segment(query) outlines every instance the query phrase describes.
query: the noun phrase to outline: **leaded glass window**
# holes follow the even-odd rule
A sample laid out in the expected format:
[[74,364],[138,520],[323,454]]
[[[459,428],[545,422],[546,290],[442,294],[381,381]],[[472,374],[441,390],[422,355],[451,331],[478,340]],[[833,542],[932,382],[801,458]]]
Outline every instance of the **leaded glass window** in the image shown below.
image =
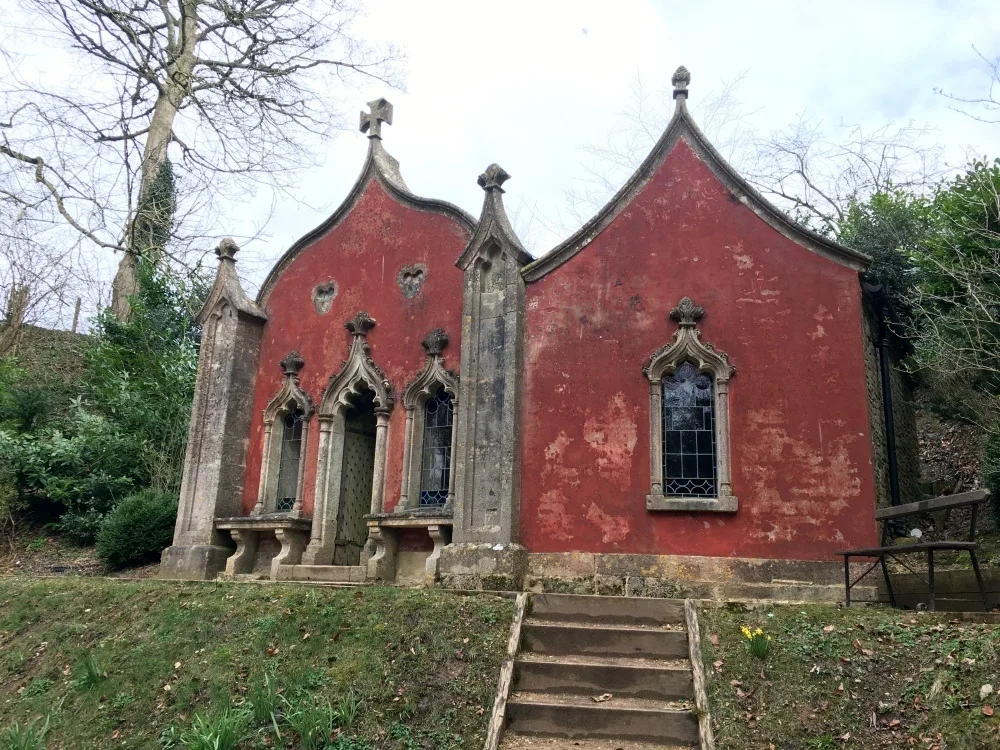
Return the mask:
[[700,373],[691,362],[683,362],[673,374],[664,376],[662,381],[663,437],[663,461],[664,495],[677,497],[715,497],[717,493],[717,461],[713,379],[710,374]]
[[453,407],[452,397],[441,387],[435,395],[429,398],[424,405],[424,419],[420,482],[420,506],[444,505],[447,499],[451,466]]
[[275,506],[275,512],[286,512],[292,510],[298,495],[300,457],[302,448],[302,437],[305,415],[301,409],[297,408],[283,417],[280,459]]

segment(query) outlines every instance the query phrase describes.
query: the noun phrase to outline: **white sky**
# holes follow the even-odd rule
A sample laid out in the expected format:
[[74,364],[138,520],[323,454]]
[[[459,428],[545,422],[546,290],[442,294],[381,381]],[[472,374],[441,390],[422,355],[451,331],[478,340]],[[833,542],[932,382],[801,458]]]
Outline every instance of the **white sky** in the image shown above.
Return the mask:
[[[1000,56],[1000,1],[802,2],[553,1],[488,3],[387,0],[371,4],[362,31],[369,39],[390,39],[407,48],[406,93],[378,88],[362,91],[352,112],[382,94],[394,104],[394,125],[382,128],[385,146],[400,162],[404,178],[416,194],[451,201],[478,217],[482,196],[475,179],[490,162],[497,161],[513,176],[507,184],[507,204],[528,201],[549,218],[565,212],[564,191],[582,176],[580,145],[602,142],[630,101],[630,87],[639,73],[656,89],[667,89],[674,69],[682,63],[692,71],[691,103],[746,70],[739,97],[755,112],[751,124],[764,132],[783,127],[804,111],[811,120],[879,125],[912,121],[933,127],[939,141],[950,144],[945,156],[956,166],[964,162],[967,150],[1000,157],[1000,125],[982,125],[952,110],[950,101],[934,93],[935,87],[967,96],[985,92],[988,74],[972,45],[988,56]],[[298,196],[310,206],[281,199],[266,237],[247,248],[247,266],[264,266],[337,207],[358,175],[368,144],[360,131],[341,134],[324,148],[325,164],[302,175]],[[262,196],[256,205],[232,216],[233,234],[252,234],[240,224],[264,213],[268,204]],[[549,231],[537,238],[533,251],[541,255],[561,238]]]
[[[502,2],[382,0],[370,3],[358,35],[373,41],[393,41],[407,50],[406,92],[374,86],[356,93],[339,91],[351,123],[366,101],[385,95],[394,105],[394,125],[382,128],[386,149],[397,158],[410,189],[419,195],[447,200],[478,216],[483,195],[475,179],[494,160],[513,176],[506,186],[508,208],[525,201],[551,220],[567,214],[564,192],[583,176],[581,145],[602,142],[631,101],[631,86],[639,74],[656,90],[668,90],[671,73],[682,63],[692,72],[691,105],[745,71],[739,98],[755,112],[749,124],[763,133],[784,127],[803,112],[813,121],[857,123],[873,129],[888,122],[930,125],[934,140],[948,145],[946,157],[955,167],[964,163],[967,151],[1000,157],[1000,124],[980,124],[954,111],[951,102],[933,92],[935,88],[971,97],[987,90],[988,74],[973,46],[992,59],[1000,55],[1000,0],[788,2],[718,2],[546,0]],[[234,236],[254,235],[256,222],[275,208],[263,237],[244,246],[241,268],[254,286],[292,242],[322,221],[343,199],[358,175],[366,152],[367,138],[355,130],[342,133],[321,148],[323,165],[302,172],[293,196],[273,196],[265,190],[221,219],[223,231]],[[564,226],[542,230],[530,245],[536,255],[544,253],[576,226]]]

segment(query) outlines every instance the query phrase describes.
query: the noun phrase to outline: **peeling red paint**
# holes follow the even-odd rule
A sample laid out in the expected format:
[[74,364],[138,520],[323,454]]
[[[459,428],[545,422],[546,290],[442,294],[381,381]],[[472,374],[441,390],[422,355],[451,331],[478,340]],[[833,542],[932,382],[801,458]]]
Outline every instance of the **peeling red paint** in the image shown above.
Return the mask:
[[627,490],[630,483],[630,472],[632,455],[637,441],[637,430],[632,411],[626,403],[624,393],[617,393],[598,413],[589,417],[583,425],[583,437],[594,453],[599,475],[603,480],[614,481],[621,490]]
[[[580,253],[527,288],[527,325],[522,429],[521,540],[532,552],[600,551],[827,560],[837,548],[875,543],[874,492],[863,354],[860,286],[857,272],[803,248],[773,229],[730,194],[682,140],[629,206]],[[733,515],[646,511],[645,496],[649,490],[649,385],[641,370],[650,353],[671,340],[676,327],[668,313],[684,295],[707,309],[700,326],[703,340],[726,352],[739,369],[729,385],[733,485],[740,509]]]
[[[400,495],[405,414],[399,399],[406,384],[417,376],[426,362],[420,343],[433,328],[442,327],[451,338],[445,353],[447,368],[459,371],[463,274],[454,264],[471,237],[463,227],[447,216],[404,206],[388,194],[377,181],[371,181],[342,222],[300,252],[282,273],[268,297],[266,322],[254,397],[250,444],[245,478],[243,504],[246,513],[253,508],[258,490],[262,445],[262,411],[281,385],[278,361],[291,350],[296,348],[307,362],[301,374],[302,386],[318,405],[330,376],[338,372],[347,356],[350,338],[343,323],[362,308],[378,322],[369,335],[373,359],[384,371],[396,390],[397,403],[391,414],[388,436],[385,494],[385,510],[393,509]],[[314,416],[306,449],[303,509],[310,514],[314,501],[319,430]],[[420,294],[405,300],[395,278],[400,266],[422,262],[429,269]],[[318,314],[310,298],[315,284],[333,279],[340,289],[327,314]]]
[[626,516],[613,516],[609,515],[599,508],[595,503],[591,504],[585,517],[601,531],[603,543],[616,545],[625,540],[630,530],[630,519]]

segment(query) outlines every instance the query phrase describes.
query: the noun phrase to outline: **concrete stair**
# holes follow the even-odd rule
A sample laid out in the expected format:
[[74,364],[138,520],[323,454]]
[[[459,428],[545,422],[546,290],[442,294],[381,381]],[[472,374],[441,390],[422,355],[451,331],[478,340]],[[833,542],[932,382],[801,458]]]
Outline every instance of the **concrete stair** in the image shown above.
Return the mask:
[[697,747],[698,729],[684,615],[683,601],[647,598],[539,594],[532,597],[531,607],[522,627],[521,650],[515,661],[513,684],[507,704],[507,731],[501,747],[505,750],[524,748],[620,748],[653,749]]

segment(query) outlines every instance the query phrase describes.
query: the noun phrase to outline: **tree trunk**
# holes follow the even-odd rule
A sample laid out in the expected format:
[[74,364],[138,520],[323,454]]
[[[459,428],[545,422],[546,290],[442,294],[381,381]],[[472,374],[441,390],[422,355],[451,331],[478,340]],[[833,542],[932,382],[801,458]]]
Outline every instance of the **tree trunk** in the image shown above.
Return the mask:
[[4,325],[0,329],[0,358],[19,353],[26,318],[30,300],[30,287],[26,284],[20,284],[15,281],[12,285],[5,313]]
[[[144,148],[137,207],[145,206],[149,190],[166,158],[176,114],[188,94],[191,77],[194,68],[198,29],[198,0],[181,0],[182,17],[178,32],[174,62],[167,70],[153,112]],[[119,264],[112,286],[111,311],[120,320],[127,320],[131,312],[130,298],[139,292],[138,266],[139,258],[134,246],[134,229],[138,214],[138,209],[127,227],[125,244],[126,250]],[[153,263],[159,262],[160,257],[151,257]]]

